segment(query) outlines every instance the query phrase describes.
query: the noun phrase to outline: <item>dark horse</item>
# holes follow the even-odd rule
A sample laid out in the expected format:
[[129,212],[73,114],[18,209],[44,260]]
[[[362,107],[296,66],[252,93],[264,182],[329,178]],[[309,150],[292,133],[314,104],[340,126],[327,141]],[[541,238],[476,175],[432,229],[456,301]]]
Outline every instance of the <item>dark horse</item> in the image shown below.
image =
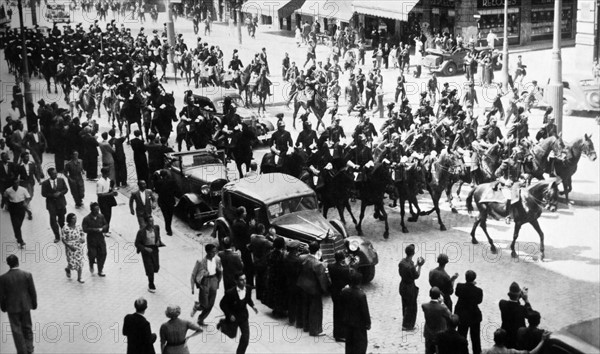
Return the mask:
[[351,207],[349,202],[351,191],[354,187],[354,182],[352,173],[346,168],[343,168],[337,171],[335,170],[322,170],[321,173],[324,183],[322,188],[319,188],[319,195],[322,205],[323,216],[327,219],[328,210],[335,207],[338,211],[341,220],[345,225],[344,209],[348,210],[354,224],[356,225],[357,222],[352,212]]
[[125,118],[127,121],[127,128],[126,132],[127,136],[127,140],[129,143],[129,136],[131,132],[131,124],[137,123],[138,129],[142,130],[142,115],[141,110],[144,99],[140,90],[138,89],[131,97],[123,102],[123,104],[118,117]]
[[542,140],[531,149],[532,161],[524,164],[524,170],[529,176],[528,183],[534,177],[540,180],[544,179],[543,173],[548,170],[546,165],[551,152],[556,156],[559,156],[564,148],[564,145],[561,139],[554,136],[552,136]]
[[385,230],[383,236],[386,240],[389,236],[389,231],[388,218],[384,206],[384,197],[388,187],[392,182],[388,165],[385,163],[377,163],[368,175],[367,180],[358,184],[357,187],[361,201],[361,210],[358,224],[356,225],[356,229],[359,235],[362,236],[362,223],[367,205],[374,205],[374,217],[385,222]]
[[582,154],[586,155],[591,161],[595,161],[597,157],[591,137],[585,134],[583,138],[576,139],[575,141],[566,145],[566,157],[563,159],[556,159],[555,166],[556,175],[562,179],[564,191],[560,194],[564,193],[567,204],[569,204],[569,199],[568,195],[572,188],[572,177],[577,170],[577,165]]
[[[394,173],[392,177],[395,195],[398,199],[400,207],[401,217],[401,226],[403,234],[409,232],[404,222],[405,212],[405,204],[408,200],[409,209],[412,217],[407,218],[409,222],[417,221],[420,210],[417,199],[418,193],[418,182],[422,177],[421,166],[417,163],[410,163],[408,164],[400,165],[394,169]],[[416,213],[412,210],[414,206]]]
[[[514,259],[518,257],[514,247],[522,225],[529,222],[537,232],[540,238],[540,244],[541,260],[544,260],[544,235],[537,219],[541,216],[544,206],[554,212],[558,202],[558,179],[540,181],[533,185],[521,190],[520,200],[514,204],[513,215],[515,224],[512,243],[511,244],[511,255]],[[470,214],[473,210],[472,202],[474,198],[479,214],[471,229],[472,244],[478,244],[475,235],[477,226],[480,226],[484,232],[490,244],[492,253],[496,253],[497,249],[487,231],[487,226],[486,222],[488,215],[498,219],[507,217],[509,214],[502,192],[493,190],[494,183],[486,183],[478,186],[469,193],[466,203],[467,209]]]
[[58,93],[57,88],[57,62],[52,57],[43,61],[41,67],[41,72],[45,79],[47,84],[48,93],[51,93],[51,78],[54,82],[55,93]]
[[260,173],[277,173],[275,172],[284,173],[299,178],[302,176],[306,162],[306,156],[299,148],[295,148],[293,152],[289,155],[284,156],[277,162],[275,162],[275,155],[271,152],[265,154],[261,160]]
[[300,91],[296,93],[294,100],[293,127],[296,128],[295,124],[297,115],[300,109],[303,108],[307,112],[313,113],[317,119],[317,124],[315,128],[317,131],[322,123],[325,128],[325,126],[322,120],[327,110],[327,98],[326,94],[316,91],[312,93],[307,93],[307,89]]

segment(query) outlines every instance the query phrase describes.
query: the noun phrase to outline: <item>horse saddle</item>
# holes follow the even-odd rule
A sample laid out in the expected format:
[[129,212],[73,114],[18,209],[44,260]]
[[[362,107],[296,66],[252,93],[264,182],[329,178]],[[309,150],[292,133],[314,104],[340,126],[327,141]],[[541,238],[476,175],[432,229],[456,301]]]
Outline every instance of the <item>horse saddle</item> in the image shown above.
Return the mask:
[[480,203],[494,203],[505,204],[511,198],[511,204],[515,204],[521,200],[522,189],[519,189],[518,196],[517,200],[513,200],[511,193],[511,188],[507,187],[503,187],[499,185],[497,188],[490,188],[483,194]]

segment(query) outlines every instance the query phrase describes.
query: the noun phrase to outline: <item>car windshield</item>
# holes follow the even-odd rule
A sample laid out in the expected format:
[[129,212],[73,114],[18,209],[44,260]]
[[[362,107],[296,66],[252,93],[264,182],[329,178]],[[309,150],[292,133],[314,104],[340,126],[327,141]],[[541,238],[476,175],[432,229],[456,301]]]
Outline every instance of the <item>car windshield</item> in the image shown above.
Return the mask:
[[308,196],[303,196],[291,198],[276,202],[269,205],[267,209],[269,218],[272,219],[288,214],[300,211],[307,210],[314,210],[318,208],[318,205],[315,197],[311,195],[306,195]]
[[185,155],[181,157],[183,168],[198,166],[209,164],[219,164],[223,162],[216,156],[209,154],[197,154],[195,155]]

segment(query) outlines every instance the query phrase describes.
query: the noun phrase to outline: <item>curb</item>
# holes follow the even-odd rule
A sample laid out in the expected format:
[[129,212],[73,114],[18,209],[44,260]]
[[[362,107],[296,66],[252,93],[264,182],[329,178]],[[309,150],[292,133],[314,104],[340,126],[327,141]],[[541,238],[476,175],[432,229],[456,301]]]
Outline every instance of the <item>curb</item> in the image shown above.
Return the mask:
[[[596,194],[587,194],[575,193],[571,192],[569,200],[572,205],[580,206],[585,207],[596,207],[600,206],[600,195]],[[559,196],[558,201],[566,205],[566,198],[563,196]]]

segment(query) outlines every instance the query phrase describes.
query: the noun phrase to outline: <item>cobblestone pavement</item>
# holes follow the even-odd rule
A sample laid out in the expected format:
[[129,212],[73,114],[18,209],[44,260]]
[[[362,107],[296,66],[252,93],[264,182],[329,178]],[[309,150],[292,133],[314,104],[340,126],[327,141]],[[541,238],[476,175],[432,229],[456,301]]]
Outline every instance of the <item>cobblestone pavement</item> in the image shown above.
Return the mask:
[[[437,254],[443,251],[449,255],[448,273],[458,272],[463,282],[466,269],[474,269],[478,274],[478,284],[484,291],[482,337],[484,347],[492,346],[491,335],[499,325],[498,301],[505,297],[512,280],[529,289],[532,306],[542,314],[542,327],[553,331],[573,322],[598,316],[600,288],[599,207],[562,206],[555,214],[543,213],[540,223],[546,235],[546,262],[538,262],[538,237],[530,226],[523,227],[517,246],[520,258],[514,261],[506,250],[512,239],[512,227],[498,221],[489,221],[491,235],[501,250],[496,256],[491,254],[482,234],[478,230],[479,245],[471,245],[468,233],[474,220],[467,215],[463,203],[458,203],[458,214],[451,214],[444,202],[442,216],[449,231],[439,232],[435,218],[423,216],[417,224],[408,223],[409,234],[399,233],[399,211],[389,208],[391,235],[389,240],[382,239],[383,225],[374,221],[368,211],[363,229],[367,238],[373,242],[381,258],[374,281],[365,287],[374,324],[369,334],[369,352],[382,353],[400,352],[411,353],[423,352],[422,332],[401,333],[401,312],[398,285],[397,265],[407,244],[417,244],[417,253],[427,260],[417,284],[420,288],[419,303],[428,301],[427,273],[434,267]],[[189,290],[189,275],[195,260],[203,256],[202,245],[211,241],[208,230],[193,231],[176,217],[173,237],[164,237],[167,247],[161,249],[161,270],[157,277],[158,292],[148,294],[142,265],[133,245],[137,223],[126,207],[128,193],[134,189],[133,165],[129,162],[130,188],[123,189],[113,213],[113,237],[107,238],[108,256],[105,279],[84,272],[86,283],[82,285],[64,276],[64,246],[54,243],[38,185],[33,202],[34,221],[25,221],[23,228],[27,249],[17,250],[7,211],[0,211],[1,259],[14,252],[21,259],[22,268],[33,273],[39,295],[39,309],[33,313],[36,353],[112,353],[126,351],[121,329],[123,315],[133,311],[133,299],[144,295],[150,303],[146,316],[156,332],[165,319],[164,310],[170,303],[182,305],[182,317],[186,319],[194,299]],[[252,333],[249,352],[343,352],[343,347],[331,339],[331,300],[325,298],[325,330],[328,336],[315,339],[286,326],[270,316],[270,310],[259,304],[259,315],[251,315]],[[227,58],[234,47],[240,48],[242,61],[264,46],[269,53],[273,82],[280,83],[279,66],[284,51],[289,51],[293,61],[302,64],[305,48],[296,49],[292,39],[267,28],[260,28],[256,40],[245,39],[241,48],[227,26],[215,25],[208,42],[220,44]],[[189,340],[191,352],[232,352],[237,343],[224,337],[211,324],[203,335]],[[597,164],[582,159],[575,187],[596,193],[600,187]],[[598,147],[598,126],[590,119],[567,117],[565,121],[564,137],[569,139],[593,132]],[[531,78],[544,78],[542,59],[549,51],[522,54],[529,67]],[[0,349],[1,353],[14,353],[14,347],[7,318],[3,312],[0,317],[1,334]],[[269,116],[284,111],[289,124],[291,113],[281,105],[282,90],[276,90],[272,105],[267,108]],[[34,102],[43,97],[48,102],[62,98],[44,93],[45,85],[34,79]],[[391,69],[384,72],[386,100],[393,96],[395,74]],[[180,18],[175,27],[184,34],[187,44],[194,41],[191,25]],[[13,83],[2,62],[2,97],[7,98]],[[179,105],[185,85],[170,82],[166,89],[174,92]],[[80,219],[88,213],[87,207],[73,210],[73,200],[68,196],[69,212],[75,212]],[[541,124],[541,113],[534,110],[530,122],[532,132]],[[94,184],[86,182],[86,206],[93,198]],[[348,133],[357,121],[349,116],[342,121]],[[425,195],[420,198],[423,210],[431,207],[430,198]],[[145,23],[146,33],[162,25],[162,16],[156,25]],[[208,321],[214,324],[221,312],[216,307]],[[259,161],[266,148],[257,149],[255,159]],[[424,320],[420,310],[416,321],[421,329]],[[128,23],[135,35],[140,24]],[[566,62],[573,52],[565,49],[563,56]],[[327,49],[320,45],[317,55],[324,55]],[[102,130],[108,129],[105,120],[100,119]],[[428,78],[426,74],[417,84],[424,84]],[[410,99],[416,103],[419,90]],[[353,203],[354,214],[358,213],[358,204]],[[349,223],[348,232],[355,234],[354,228]],[[52,156],[46,155],[46,161],[52,164]],[[462,83],[463,77],[450,78]],[[8,270],[3,262],[0,272]],[[230,167],[232,180],[236,173]],[[481,102],[479,110],[488,105]],[[8,108],[5,101],[0,108]]]

